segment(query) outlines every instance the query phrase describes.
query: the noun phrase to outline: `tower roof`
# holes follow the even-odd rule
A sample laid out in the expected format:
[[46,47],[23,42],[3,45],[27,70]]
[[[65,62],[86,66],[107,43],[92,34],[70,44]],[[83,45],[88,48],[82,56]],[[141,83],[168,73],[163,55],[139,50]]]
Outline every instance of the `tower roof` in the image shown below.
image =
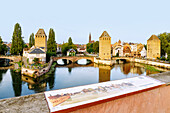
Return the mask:
[[44,29],[39,29],[37,33],[36,32],[36,36],[44,36],[45,35],[46,36]]
[[111,37],[109,35],[105,30],[100,37]]
[[152,35],[148,40],[160,40],[156,35]]
[[121,44],[121,40],[119,40],[118,43]]

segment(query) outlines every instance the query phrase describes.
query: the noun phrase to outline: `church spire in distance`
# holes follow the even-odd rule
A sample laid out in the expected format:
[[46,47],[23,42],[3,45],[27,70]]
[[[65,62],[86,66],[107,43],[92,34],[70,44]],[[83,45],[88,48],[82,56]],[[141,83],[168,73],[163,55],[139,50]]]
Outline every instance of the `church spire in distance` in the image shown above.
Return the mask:
[[91,31],[89,34],[89,43],[91,43]]

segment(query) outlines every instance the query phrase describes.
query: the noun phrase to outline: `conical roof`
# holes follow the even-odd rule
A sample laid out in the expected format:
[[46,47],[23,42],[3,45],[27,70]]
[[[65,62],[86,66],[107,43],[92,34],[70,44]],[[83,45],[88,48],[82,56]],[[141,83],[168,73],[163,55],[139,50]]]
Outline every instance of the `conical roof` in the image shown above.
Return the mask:
[[148,40],[160,40],[156,35],[152,35]]
[[119,40],[118,43],[121,44],[121,40]]
[[105,30],[100,37],[111,37],[109,35]]
[[37,33],[36,32],[36,36],[46,36],[44,29],[39,29]]

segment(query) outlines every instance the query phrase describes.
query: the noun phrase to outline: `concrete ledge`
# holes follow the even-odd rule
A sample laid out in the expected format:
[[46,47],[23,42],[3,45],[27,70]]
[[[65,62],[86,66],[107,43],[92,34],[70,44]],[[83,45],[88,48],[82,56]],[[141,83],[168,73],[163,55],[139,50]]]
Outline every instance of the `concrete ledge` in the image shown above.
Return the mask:
[[44,93],[40,93],[31,95],[17,97],[6,99],[4,99],[0,100],[0,113],[27,113],[25,112],[30,113],[38,113],[36,112],[43,113],[47,113],[49,112],[48,108],[44,95]]

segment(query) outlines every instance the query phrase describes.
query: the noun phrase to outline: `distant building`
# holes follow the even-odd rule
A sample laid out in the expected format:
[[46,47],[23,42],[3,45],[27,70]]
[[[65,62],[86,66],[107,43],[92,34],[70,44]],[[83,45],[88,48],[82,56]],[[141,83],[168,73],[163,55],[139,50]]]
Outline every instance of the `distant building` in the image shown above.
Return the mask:
[[39,58],[40,63],[43,63],[41,64],[46,63],[46,54],[43,49],[35,47],[36,46],[32,46],[29,50],[26,48],[24,48],[23,53],[23,57],[25,57],[29,59],[29,63],[31,64],[35,63],[33,62],[34,58]]
[[76,51],[73,49],[69,49],[67,52],[67,56],[76,56]]
[[107,32],[105,30],[99,38],[99,58],[102,60],[111,60],[111,38]]
[[146,57],[146,50],[143,44],[139,43],[141,44],[135,43],[130,43],[132,42],[128,43],[121,43],[120,39],[119,41],[112,45],[113,50],[113,54],[111,55],[116,56],[116,55],[121,56],[125,56],[140,57]]
[[96,41],[92,40],[91,39],[91,32],[89,35],[89,43],[94,43]]
[[77,50],[78,54],[82,54],[86,53],[86,48],[77,48]]
[[35,47],[36,47],[43,49],[46,53],[47,49],[47,37],[44,30],[43,29],[39,29],[37,33],[35,35]]
[[160,40],[156,35],[152,35],[147,41],[147,58],[155,58],[159,57],[160,59],[161,49]]

